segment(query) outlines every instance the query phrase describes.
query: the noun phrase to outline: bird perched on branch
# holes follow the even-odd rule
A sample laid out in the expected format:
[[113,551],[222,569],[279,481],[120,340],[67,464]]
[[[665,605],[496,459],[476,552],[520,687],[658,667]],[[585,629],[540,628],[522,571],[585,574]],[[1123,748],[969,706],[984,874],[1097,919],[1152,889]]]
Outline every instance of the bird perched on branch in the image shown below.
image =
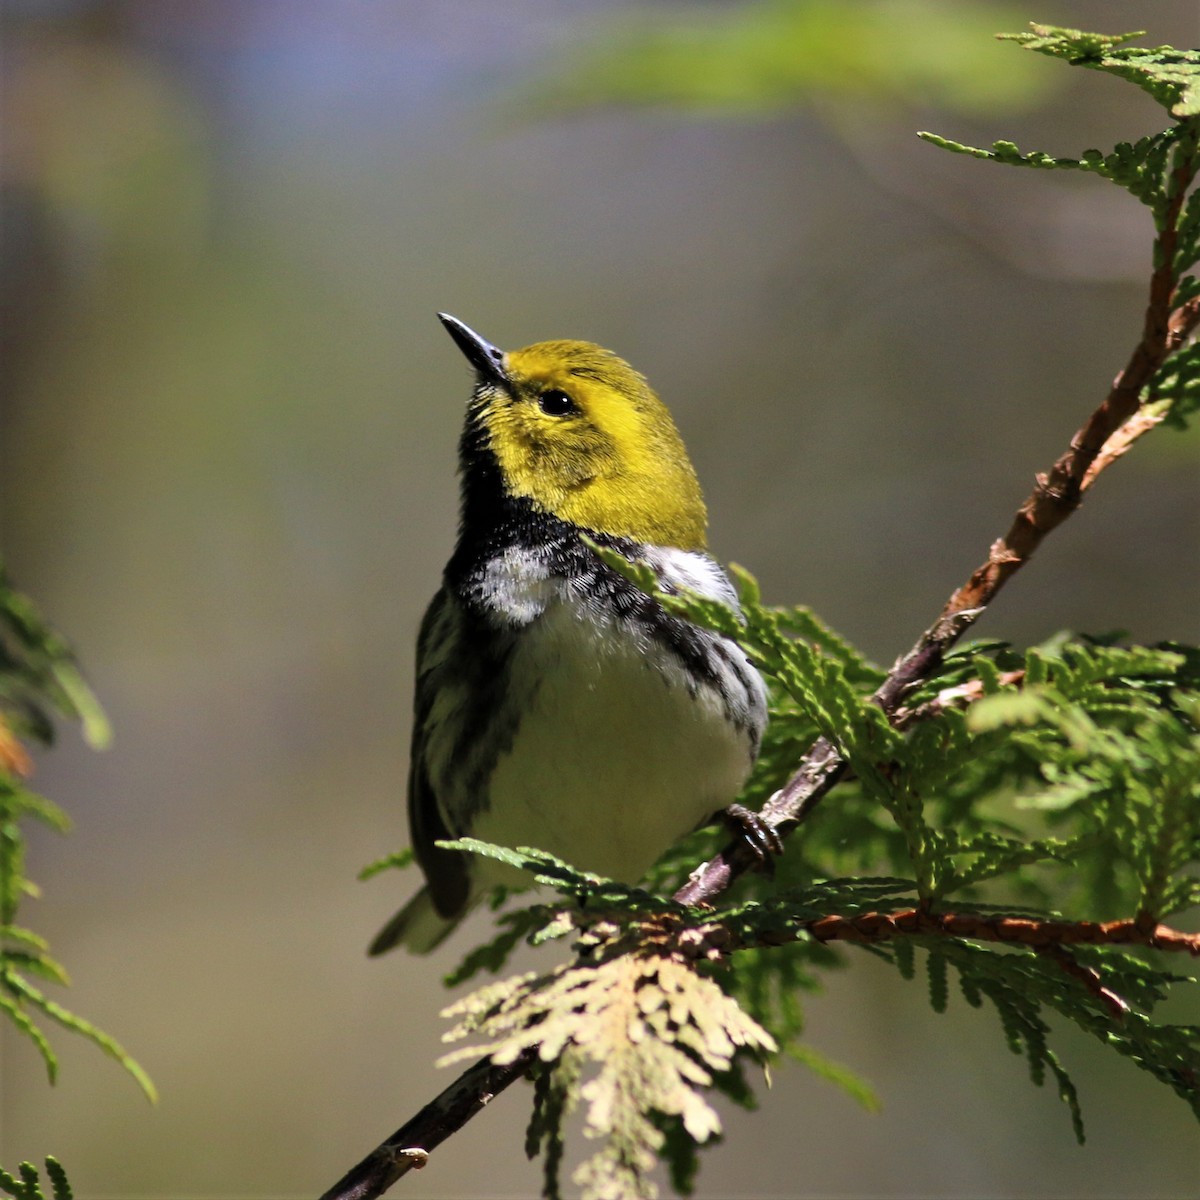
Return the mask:
[[370,947],[376,955],[400,943],[419,953],[434,948],[493,885],[512,880],[512,868],[437,846],[436,841],[467,835],[507,846],[533,846],[607,877],[635,883],[672,842],[732,803],[753,764],[766,720],[764,683],[737,643],[671,615],[599,558],[583,537],[651,565],[664,589],[686,589],[736,605],[735,593],[720,567],[705,552],[706,510],[697,478],[669,412],[641,375],[607,349],[581,341],[547,341],[505,354],[455,318],[441,313],[441,321],[476,373],[459,450],[463,502],[457,545],[420,628],[408,801],[412,842],[428,883],[382,930]]

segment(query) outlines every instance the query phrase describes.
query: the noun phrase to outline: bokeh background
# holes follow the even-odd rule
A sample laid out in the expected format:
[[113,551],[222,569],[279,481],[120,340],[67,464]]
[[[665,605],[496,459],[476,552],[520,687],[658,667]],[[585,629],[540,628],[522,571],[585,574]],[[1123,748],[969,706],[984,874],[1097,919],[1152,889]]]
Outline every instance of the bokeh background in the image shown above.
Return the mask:
[[[772,601],[804,601],[884,663],[911,644],[1095,403],[1138,335],[1150,226],[1141,206],[1099,181],[978,164],[919,143],[915,129],[1070,154],[1161,129],[1162,111],[1128,84],[1042,59],[985,37],[1031,19],[1114,31],[1146,23],[1151,44],[1200,45],[1195,1],[1044,0],[1027,9],[978,3],[741,3],[580,0],[3,0],[0,491],[4,553],[18,581],[73,640],[117,730],[111,751],[92,754],[69,729],[34,781],[76,818],[69,838],[34,832],[30,870],[45,892],[24,914],[74,974],[65,1002],[120,1038],[148,1068],[164,1096],[155,1110],[93,1047],[58,1035],[62,1080],[51,1090],[30,1046],[0,1029],[0,1162],[59,1155],[83,1197],[314,1196],[449,1080],[433,1068],[451,947],[431,961],[365,959],[364,945],[414,880],[354,881],[358,867],[402,843],[413,639],[455,528],[454,446],[470,373],[432,314],[450,310],[504,347],[565,335],[608,344],[647,373],[673,408],[707,489],[715,553],[751,566]],[[801,1068],[780,1067],[758,1115],[730,1114],[726,1144],[705,1157],[701,1196],[1177,1196],[1195,1194],[1197,1130],[1181,1102],[1076,1036],[1064,1040],[1092,1137],[1080,1150],[1053,1091],[1033,1089],[987,1013],[931,1014],[923,992],[856,954],[809,1009],[813,1045],[871,1080],[885,1105],[873,1116]],[[1200,440],[1164,432],[1119,465],[999,601],[978,632],[1029,644],[1065,627],[1200,640]],[[435,1197],[528,1195],[539,1185],[518,1144],[528,1102],[516,1089],[449,1143],[403,1194]],[[764,69],[739,76],[731,50],[751,47]]]

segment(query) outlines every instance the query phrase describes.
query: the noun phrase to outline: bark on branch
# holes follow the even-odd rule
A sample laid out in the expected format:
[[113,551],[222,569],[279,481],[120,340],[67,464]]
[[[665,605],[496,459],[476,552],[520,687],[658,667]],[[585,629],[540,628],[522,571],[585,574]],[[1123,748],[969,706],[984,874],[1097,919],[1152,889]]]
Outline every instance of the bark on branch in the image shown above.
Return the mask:
[[890,913],[869,913],[851,917],[832,915],[805,923],[807,931],[820,941],[842,940],[872,942],[907,935],[938,935],[1022,945],[1040,950],[1052,947],[1074,945],[1133,945],[1200,956],[1200,933],[1188,933],[1157,923],[1150,927],[1137,920],[1117,920],[1106,922],[1043,920],[1020,917],[948,912],[938,913],[912,908]]
[[433,1150],[491,1102],[494,1097],[530,1070],[537,1055],[532,1052],[507,1065],[495,1065],[487,1057],[474,1064],[322,1195],[320,1200],[370,1200],[381,1195],[410,1170],[422,1168]]

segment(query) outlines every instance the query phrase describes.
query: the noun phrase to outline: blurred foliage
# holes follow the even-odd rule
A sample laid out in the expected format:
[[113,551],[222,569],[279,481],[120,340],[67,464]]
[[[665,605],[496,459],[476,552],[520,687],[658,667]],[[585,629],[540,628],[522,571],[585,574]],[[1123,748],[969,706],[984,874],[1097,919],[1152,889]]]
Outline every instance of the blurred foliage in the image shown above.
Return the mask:
[[[1200,1026],[1162,1021],[1155,1010],[1192,980],[1163,968],[1152,949],[1196,949],[1197,939],[1159,924],[1200,906],[1200,648],[1121,645],[1119,637],[1062,637],[1023,652],[995,642],[963,647],[911,691],[892,723],[872,697],[884,674],[806,608],[765,608],[752,577],[738,571],[740,611],[694,595],[661,592],[653,570],[594,544],[594,552],[674,614],[738,640],[772,685],[772,720],[743,802],[759,808],[785,782],[818,738],[828,739],[849,769],[831,797],[794,833],[773,874],[745,876],[717,906],[690,909],[665,899],[722,840],[709,830],[678,845],[659,863],[645,891],[615,884],[529,848],[509,850],[463,839],[448,846],[501,859],[573,901],[505,914],[497,937],[468,954],[451,981],[499,970],[520,941],[572,940],[572,963],[486,985],[446,1011],[458,1022],[448,1039],[472,1039],[444,1063],[487,1053],[499,1064],[536,1052],[534,1112],[526,1149],[546,1154],[546,1196],[558,1197],[564,1119],[582,1109],[585,1132],[601,1146],[571,1177],[586,1198],[652,1197],[652,1167],[666,1159],[676,1188],[687,1191],[695,1175],[697,1146],[720,1136],[720,1122],[704,1093],[713,1088],[740,1104],[753,1104],[743,1065],[786,1052],[871,1105],[871,1089],[805,1046],[801,996],[848,956],[830,941],[854,942],[912,979],[922,954],[932,1008],[946,1011],[952,977],[970,1007],[992,1006],[1009,1049],[1025,1058],[1035,1085],[1051,1078],[1082,1141],[1083,1119],[1077,1091],[1056,1048],[1061,1024],[1074,1025],[1175,1091],[1200,1119]],[[1074,160],[1022,154],[1005,142],[986,152],[930,137],[948,149],[1015,165],[1048,166],[1100,174],[1148,205],[1156,218],[1156,288],[1169,284],[1171,317],[1193,330],[1200,248],[1200,203],[1195,200],[1200,128],[1192,107],[1196,54],[1123,48],[1127,39],[1038,25],[1015,39],[1036,51],[1133,80],[1180,120],[1163,134]],[[816,20],[824,5],[763,5],[720,17],[747,39],[730,58],[737,68],[702,94],[735,106],[784,94],[778,77],[744,51],[768,45],[761,19]],[[1179,338],[1141,400],[1159,423],[1183,424],[1195,404],[1195,350]],[[758,91],[730,82],[742,70],[759,81]],[[862,6],[870,20],[901,6]]]
[[73,1192],[64,1169],[56,1159],[48,1156],[45,1161],[46,1175],[52,1186],[52,1193],[48,1197],[42,1187],[37,1169],[29,1162],[21,1163],[16,1178],[0,1167],[0,1189],[16,1200],[72,1200]]
[[32,819],[61,832],[70,827],[66,814],[53,803],[31,791],[24,783],[33,766],[21,738],[49,745],[55,736],[51,713],[81,722],[87,742],[98,749],[108,743],[110,731],[102,710],[81,676],[67,643],[43,622],[29,599],[12,588],[0,564],[0,1010],[39,1051],[52,1083],[57,1075],[57,1057],[35,1016],[46,1018],[86,1038],[123,1066],[152,1101],[156,1098],[154,1086],[140,1066],[113,1038],[51,999],[30,977],[65,986],[69,981],[64,968],[50,954],[46,939],[16,923],[23,898],[39,894],[35,885],[25,874],[26,843],[21,824]]
[[862,0],[852,5],[833,0],[758,0],[746,4],[665,9],[661,15],[618,25],[591,42],[586,55],[574,54],[531,89],[530,98],[535,107],[558,110],[606,105],[655,106],[702,110],[707,115],[759,113],[789,107],[806,100],[912,107],[924,104],[970,113],[1020,110],[1039,104],[1056,85],[1053,77],[1030,62],[1005,58],[987,38],[1018,18],[1011,6],[989,3],[956,4],[931,0]]
[[33,193],[58,224],[63,237],[85,261],[93,257],[140,261],[161,273],[170,263],[193,256],[201,247],[211,217],[207,136],[199,112],[159,66],[146,56],[115,52],[102,35],[77,40],[64,35],[40,44],[13,37],[15,52],[2,85],[6,124],[23,134],[6,145],[6,185]]

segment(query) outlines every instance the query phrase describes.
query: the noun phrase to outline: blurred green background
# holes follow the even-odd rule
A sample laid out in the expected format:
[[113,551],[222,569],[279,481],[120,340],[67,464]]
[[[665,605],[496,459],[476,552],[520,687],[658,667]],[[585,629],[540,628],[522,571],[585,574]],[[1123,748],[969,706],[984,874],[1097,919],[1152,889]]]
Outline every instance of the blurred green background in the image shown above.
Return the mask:
[[[30,868],[46,895],[23,914],[74,974],[68,1004],[120,1038],[151,1072],[164,1097],[156,1110],[92,1047],[58,1036],[63,1078],[50,1090],[29,1044],[1,1030],[0,1162],[57,1154],[83,1197],[315,1196],[449,1080],[433,1068],[451,946],[433,960],[365,960],[365,943],[416,879],[354,880],[358,867],[401,843],[414,630],[454,537],[454,447],[470,375],[432,314],[449,310],[506,348],[561,335],[603,342],[644,370],[674,410],[708,492],[714,553],[752,567],[770,600],[807,603],[886,664],[930,621],[1105,389],[1138,335],[1151,229],[1144,209],[1101,181],[980,165],[919,143],[915,129],[1069,155],[1161,129],[1162,111],[1130,85],[1041,59],[985,35],[1036,20],[1113,31],[1149,24],[1149,44],[1200,45],[1195,1],[1044,0],[1031,10],[980,3],[475,0],[3,0],[0,491],[4,553],[19,583],[74,640],[117,729],[113,749],[94,755],[69,731],[34,781],[76,817],[70,838],[34,832]],[[1032,1088],[989,1013],[931,1014],[920,983],[905,985],[860,953],[809,1008],[813,1044],[874,1082],[885,1108],[873,1117],[799,1067],[780,1066],[758,1116],[731,1114],[726,1145],[705,1157],[701,1196],[1144,1196],[1195,1194],[1197,1129],[1179,1100],[1076,1036],[1064,1042],[1092,1136],[1080,1150],[1054,1093]],[[1137,447],[1003,595],[978,632],[1028,644],[1065,627],[1200,641],[1200,440],[1166,432]],[[508,1094],[402,1185],[408,1196],[526,1196],[539,1185],[518,1143],[528,1097]]]

